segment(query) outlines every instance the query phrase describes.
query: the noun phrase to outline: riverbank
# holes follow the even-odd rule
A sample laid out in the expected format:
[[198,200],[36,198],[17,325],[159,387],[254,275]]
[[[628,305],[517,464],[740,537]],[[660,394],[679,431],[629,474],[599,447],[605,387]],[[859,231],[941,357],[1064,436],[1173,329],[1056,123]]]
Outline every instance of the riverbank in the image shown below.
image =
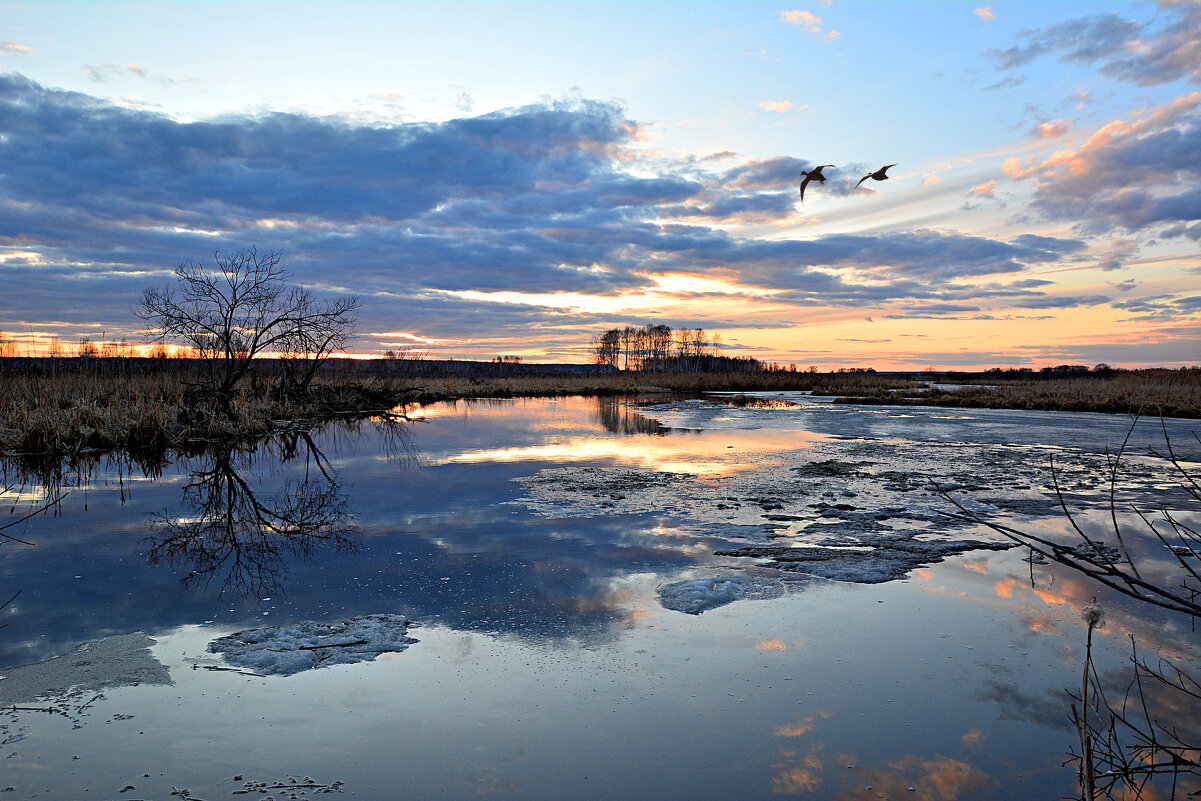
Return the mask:
[[402,417],[406,406],[466,398],[550,397],[572,395],[627,395],[721,391],[806,390],[821,394],[858,393],[870,395],[896,389],[917,389],[916,382],[867,374],[813,374],[778,372],[719,374],[563,373],[481,370],[425,373],[411,365],[402,365],[403,371],[376,364],[342,364],[322,372],[304,393],[283,394],[252,375],[236,389],[226,409],[221,409],[202,391],[200,366],[184,361],[160,363],[153,360],[95,360],[4,371],[0,381],[0,453],[53,460],[89,453],[122,450],[138,458],[186,448],[190,441],[254,439],[284,428],[305,427],[336,418],[364,418],[392,413]]
[[773,371],[738,373],[661,373],[566,371],[499,369],[487,363],[453,371],[425,368],[420,363],[344,362],[322,371],[305,393],[283,394],[252,376],[239,386],[226,409],[220,409],[199,390],[200,365],[184,360],[101,359],[84,362],[68,359],[48,370],[43,364],[4,369],[0,382],[0,454],[56,461],[91,453],[122,451],[138,459],[162,458],[169,450],[187,450],[189,443],[217,440],[251,440],[286,428],[309,427],[330,419],[363,418],[392,414],[402,418],[406,407],[452,399],[606,395],[633,396],[675,393],[794,391],[835,398],[837,402],[859,404],[924,405],[1144,414],[1201,419],[1201,370],[1121,371],[1111,375],[1044,379],[955,387],[925,383],[908,376],[860,372],[828,373]]

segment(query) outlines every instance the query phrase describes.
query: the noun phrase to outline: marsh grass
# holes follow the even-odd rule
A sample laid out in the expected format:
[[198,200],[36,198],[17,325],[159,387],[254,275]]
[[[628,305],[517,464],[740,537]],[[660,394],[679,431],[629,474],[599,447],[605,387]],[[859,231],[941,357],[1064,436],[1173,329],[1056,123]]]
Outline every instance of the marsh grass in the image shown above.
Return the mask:
[[9,370],[0,376],[0,453],[22,457],[29,461],[75,459],[87,454],[121,450],[140,461],[160,457],[170,449],[183,450],[192,441],[255,439],[296,423],[313,423],[333,417],[389,407],[398,388],[379,381],[358,382],[328,381],[317,383],[302,397],[282,397],[275,393],[259,392],[252,383],[240,389],[227,410],[219,411],[214,402],[197,393],[187,366],[171,365],[153,369],[100,369],[94,364],[52,370]]
[[913,404],[997,408],[1156,413],[1168,416],[1201,417],[1201,370],[1119,372],[1114,376],[1034,380],[940,391],[907,376],[857,372],[823,374],[773,370],[734,373],[600,372],[538,370],[537,366],[497,369],[487,364],[438,364],[340,361],[329,364],[303,393],[283,393],[272,379],[273,365],[268,360],[237,389],[226,409],[198,392],[200,367],[189,360],[138,359],[13,360],[0,368],[0,453],[25,459],[60,461],[90,454],[120,451],[142,464],[163,460],[169,451],[186,451],[189,442],[256,439],[283,429],[310,426],[327,420],[374,416],[397,407],[464,398],[550,397],[571,395],[628,396],[714,392],[806,391],[852,403]]
[[1069,378],[1053,378],[944,389],[933,388],[921,394],[876,392],[838,398],[842,402],[897,405],[932,405],[936,406],[1136,414],[1141,413],[1170,417],[1201,418],[1201,370],[1141,370],[1115,373],[1111,376],[1092,376]]

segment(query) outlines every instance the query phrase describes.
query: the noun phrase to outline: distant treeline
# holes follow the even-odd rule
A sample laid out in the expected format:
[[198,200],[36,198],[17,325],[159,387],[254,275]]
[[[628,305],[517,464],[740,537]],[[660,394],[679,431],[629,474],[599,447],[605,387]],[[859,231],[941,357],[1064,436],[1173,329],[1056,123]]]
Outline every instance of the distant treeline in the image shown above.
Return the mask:
[[728,373],[757,372],[767,369],[763,363],[751,357],[731,357],[720,355],[720,335],[708,335],[702,328],[673,330],[670,326],[663,324],[648,324],[641,327],[612,328],[594,337],[592,342],[593,362],[602,369],[648,372],[719,372]]

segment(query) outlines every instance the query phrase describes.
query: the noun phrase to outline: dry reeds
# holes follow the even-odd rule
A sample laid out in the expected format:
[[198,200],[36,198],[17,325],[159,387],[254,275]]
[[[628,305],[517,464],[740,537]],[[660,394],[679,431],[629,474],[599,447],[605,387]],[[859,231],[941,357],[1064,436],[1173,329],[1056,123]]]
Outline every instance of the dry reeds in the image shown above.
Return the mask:
[[271,364],[263,368],[262,382],[254,376],[236,389],[226,408],[219,408],[196,388],[203,383],[200,364],[185,360],[133,359],[94,359],[9,367],[0,374],[0,452],[55,460],[91,452],[123,451],[138,458],[160,456],[193,440],[251,439],[297,423],[311,424],[336,417],[365,416],[400,405],[456,399],[713,392],[806,391],[856,403],[909,404],[1109,412],[1143,412],[1173,416],[1201,417],[1201,371],[1135,371],[1104,377],[1056,378],[923,392],[924,384],[904,376],[859,372],[821,374],[771,370],[733,373],[493,371],[485,365],[449,370],[408,365],[403,373],[392,372],[384,362],[340,362],[320,372],[306,392],[289,396],[270,380]]
[[868,393],[839,399],[848,402],[1009,409],[1137,414],[1141,412],[1158,416],[1201,418],[1201,370],[1141,370],[1119,372],[1111,376],[1094,376],[1040,379],[946,389],[933,388],[922,394]]

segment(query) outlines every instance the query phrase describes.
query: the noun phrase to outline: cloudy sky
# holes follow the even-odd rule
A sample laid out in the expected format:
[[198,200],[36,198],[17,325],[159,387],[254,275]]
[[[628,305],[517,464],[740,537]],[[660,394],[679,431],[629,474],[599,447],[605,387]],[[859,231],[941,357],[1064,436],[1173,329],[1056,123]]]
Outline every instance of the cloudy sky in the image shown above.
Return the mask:
[[[356,2],[56,3],[0,2],[0,330],[30,352],[56,337],[144,340],[132,311],[145,287],[166,284],[180,261],[212,264],[214,251],[280,250],[296,282],[327,294],[350,293],[363,299],[356,354],[416,347],[440,358],[520,355],[528,361],[585,361],[591,337],[609,327],[652,322],[718,332],[729,353],[825,369],[857,365],[888,369],[1107,363],[1126,366],[1201,364],[1201,2],[957,2]],[[798,193],[799,171],[821,164],[829,180]],[[858,180],[892,162],[888,181]]]

